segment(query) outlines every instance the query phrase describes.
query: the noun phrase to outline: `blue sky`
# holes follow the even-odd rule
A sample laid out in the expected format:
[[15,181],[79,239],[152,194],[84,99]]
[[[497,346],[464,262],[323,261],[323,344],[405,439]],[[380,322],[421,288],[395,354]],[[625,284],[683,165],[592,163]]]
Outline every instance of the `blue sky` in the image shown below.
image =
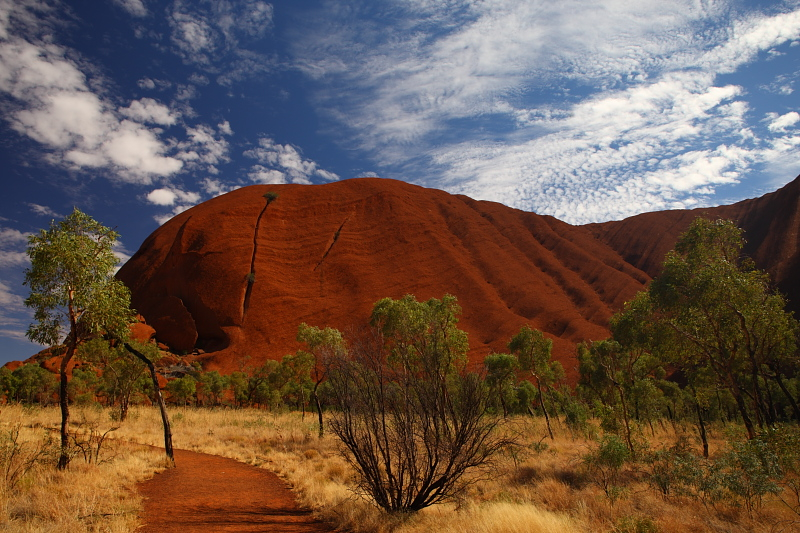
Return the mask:
[[729,203],[775,190],[800,173],[800,81],[800,1],[769,2],[637,0],[483,0],[290,1],[234,0],[0,0],[0,166],[4,193],[0,199],[0,362],[26,357],[38,349],[24,339],[31,318],[23,304],[26,236],[78,207],[122,233],[118,254],[124,261],[160,223],[198,203],[238,187],[256,183],[321,183],[367,175],[398,179],[581,223],[618,219],[641,212]]

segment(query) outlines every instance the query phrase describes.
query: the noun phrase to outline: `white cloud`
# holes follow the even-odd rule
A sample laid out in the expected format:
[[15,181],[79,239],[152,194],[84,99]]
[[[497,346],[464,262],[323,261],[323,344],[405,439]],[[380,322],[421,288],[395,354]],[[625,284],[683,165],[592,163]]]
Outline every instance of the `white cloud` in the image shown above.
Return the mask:
[[160,188],[152,191],[146,196],[147,201],[154,205],[169,206],[173,205],[179,201],[184,204],[191,204],[193,205],[199,202],[201,198],[198,193],[185,191],[175,188]]
[[789,128],[795,125],[800,119],[800,113],[793,111],[779,116],[775,113],[768,118],[772,119],[768,125],[768,129],[773,132],[784,132]]
[[287,183],[286,175],[281,171],[273,169],[269,169],[261,165],[254,165],[248,175],[251,180],[256,183],[267,184],[283,184]]
[[[183,115],[192,115],[192,109],[185,105],[179,112],[152,98],[140,98],[120,107],[113,104],[102,88],[104,80],[96,78],[89,80],[73,58],[76,52],[53,43],[49,28],[35,13],[40,6],[30,7],[27,0],[19,4],[0,1],[0,48],[0,91],[9,97],[5,117],[16,132],[40,143],[45,152],[41,158],[52,164],[74,169],[105,169],[104,176],[117,181],[148,185],[158,178],[165,178],[181,172],[194,171],[217,173],[219,164],[228,161],[228,141],[222,137],[233,133],[227,120],[219,123],[219,134],[212,127],[201,124],[190,125],[178,124]],[[166,138],[162,127],[182,125],[185,131],[185,140]],[[141,88],[167,88],[171,83],[143,77],[138,83]],[[37,39],[36,33],[44,33],[47,38]],[[136,6],[136,2],[127,2],[128,6]]]
[[[344,145],[354,144],[391,174],[478,197],[551,214],[571,222],[587,222],[630,215],[647,210],[701,206],[720,185],[737,182],[755,166],[774,169],[778,160],[785,169],[793,142],[794,114],[773,115],[769,129],[748,122],[750,96],[741,85],[720,82],[720,74],[733,73],[765,53],[800,37],[800,10],[765,13],[740,10],[728,3],[681,0],[525,2],[494,0],[483,2],[396,2],[383,9],[356,5],[344,10],[332,4],[294,46],[299,66],[312,78],[323,81],[316,107],[336,123]],[[790,81],[776,79],[776,91],[785,93]],[[384,30],[388,23],[398,32],[390,34]]]
[[114,0],[116,4],[120,6],[132,16],[137,17],[145,17],[148,13],[146,8],[142,0]]
[[117,240],[114,244],[112,248],[112,252],[119,262],[116,268],[114,273],[120,269],[131,257],[131,253],[125,246],[121,241]]
[[34,203],[26,203],[30,208],[32,212],[38,215],[43,216],[54,218],[63,218],[63,215],[56,212],[49,207]]
[[257,147],[245,151],[243,155],[257,160],[260,164],[253,166],[248,176],[252,181],[260,183],[270,183],[274,184],[287,182],[308,184],[312,183],[311,178],[316,176],[328,181],[339,180],[339,175],[319,168],[316,162],[305,159],[297,148],[291,145],[282,145],[269,138],[261,138]]
[[209,63],[208,53],[213,51],[217,46],[218,36],[215,30],[206,21],[191,14],[176,11],[172,14],[170,21],[172,28],[172,40],[188,60],[197,63]]
[[177,118],[169,108],[153,99],[149,98],[143,98],[141,99],[132,101],[128,107],[119,109],[121,114],[138,122],[147,123],[153,123],[166,126],[174,125],[177,121]]
[[221,134],[227,135],[229,136],[233,134],[233,130],[232,130],[229,122],[227,121],[223,121],[222,123],[218,124],[217,128]]
[[210,196],[215,197],[224,194],[240,187],[239,185],[223,182],[222,181],[209,178],[205,178],[200,185],[204,192]]
[[187,2],[183,0],[176,0],[171,8],[168,19],[171,29],[171,40],[177,51],[185,61],[215,72],[222,71],[217,80],[224,85],[229,85],[233,82],[265,71],[272,67],[274,61],[253,48],[248,49],[248,44],[261,38],[273,28],[273,9],[271,4],[261,1],[246,0],[237,3],[212,1],[196,2]]
[[142,89],[151,90],[157,89],[161,91],[169,88],[173,86],[173,82],[166,80],[146,78],[143,78],[137,81],[137,86]]
[[24,301],[22,297],[12,292],[10,288],[0,280],[0,307],[4,308],[7,310],[20,310],[24,308]]
[[21,232],[12,228],[0,227],[0,268],[16,268],[27,265],[30,262],[26,252],[28,237],[32,234]]
[[202,125],[186,128],[187,140],[177,144],[180,152],[177,156],[186,163],[189,168],[196,168],[198,164],[203,164],[208,168],[229,161],[229,142],[223,137],[230,128],[227,121],[219,125],[220,132],[216,132],[210,126]]
[[[172,209],[167,213],[162,213],[156,214],[153,218],[161,225],[176,215],[185,211],[200,202],[202,197],[199,193],[191,191],[187,191],[174,187],[162,187],[164,188],[155,189],[146,195],[146,200],[153,205],[164,206],[172,206]],[[206,191],[209,187],[207,182],[203,187]]]
[[112,176],[122,181],[148,184],[154,176],[167,176],[181,170],[183,162],[167,154],[169,147],[158,136],[157,132],[135,122],[121,118],[119,114],[135,116],[140,120],[159,121],[162,125],[169,115],[161,105],[149,99],[134,102],[120,112],[90,89],[85,75],[72,60],[67,58],[67,50],[46,41],[34,42],[13,34],[12,28],[4,28],[6,38],[0,41],[0,90],[13,98],[12,108],[6,117],[16,131],[35,140],[51,151],[49,160],[77,168],[87,167],[92,168],[106,167],[116,171]]
[[156,205],[168,206],[174,204],[177,198],[177,194],[173,191],[169,189],[162,188],[160,189],[156,189],[150,192],[146,197],[149,202]]

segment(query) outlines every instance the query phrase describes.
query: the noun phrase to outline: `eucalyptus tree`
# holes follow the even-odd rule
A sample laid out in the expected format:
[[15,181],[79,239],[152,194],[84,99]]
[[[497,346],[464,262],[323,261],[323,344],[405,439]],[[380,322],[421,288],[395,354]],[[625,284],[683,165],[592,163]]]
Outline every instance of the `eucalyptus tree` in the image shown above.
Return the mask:
[[516,372],[519,366],[517,358],[510,354],[498,353],[491,353],[484,358],[484,365],[486,369],[486,380],[487,384],[500,401],[504,418],[508,416],[509,411],[507,398],[516,380]]
[[85,361],[100,369],[102,373],[102,391],[107,398],[109,405],[119,405],[119,421],[124,422],[127,418],[130,402],[134,395],[143,391],[147,386],[145,372],[147,368],[143,362],[130,355],[121,344],[109,342],[106,338],[97,338],[89,341],[80,348],[80,358]]
[[29,237],[27,253],[32,264],[25,272],[25,284],[31,289],[25,304],[33,309],[35,322],[28,327],[27,336],[31,341],[50,346],[65,345],[60,367],[61,450],[57,468],[65,469],[69,462],[68,425],[69,421],[68,388],[68,368],[78,346],[102,332],[117,338],[128,338],[128,324],[135,318],[130,306],[130,293],[123,283],[113,276],[118,260],[112,251],[118,236],[117,232],[104,226],[76,208],[60,222],[51,222],[50,228]]
[[785,385],[785,378],[796,375],[799,366],[796,358],[798,325],[792,314],[785,310],[786,300],[772,289],[767,274],[755,268],[753,261],[742,256],[744,241],[742,231],[732,221],[697,218],[680,238],[674,250],[667,255],[662,274],[653,280],[648,290],[653,312],[650,319],[662,325],[669,336],[665,346],[670,349],[670,360],[684,368],[708,372],[720,387],[727,389],[733,397],[749,437],[755,438],[756,424],[762,427],[775,422],[775,416],[764,393],[768,379],[778,384],[798,415],[796,399]]
[[343,335],[338,330],[328,327],[321,329],[315,326],[310,326],[302,322],[299,327],[296,339],[306,344],[306,350],[300,350],[298,354],[307,354],[313,358],[313,364],[311,368],[311,376],[313,387],[311,395],[316,407],[318,415],[318,435],[321,439],[324,434],[324,422],[319,391],[320,386],[327,378],[331,364],[342,357],[348,351]]
[[520,370],[529,374],[534,378],[539,395],[539,401],[545,418],[549,436],[553,440],[553,434],[550,422],[550,417],[547,406],[547,401],[552,394],[552,386],[564,377],[563,368],[559,362],[551,360],[552,340],[546,338],[540,330],[533,329],[525,324],[511,340],[508,345],[509,351],[517,357]]

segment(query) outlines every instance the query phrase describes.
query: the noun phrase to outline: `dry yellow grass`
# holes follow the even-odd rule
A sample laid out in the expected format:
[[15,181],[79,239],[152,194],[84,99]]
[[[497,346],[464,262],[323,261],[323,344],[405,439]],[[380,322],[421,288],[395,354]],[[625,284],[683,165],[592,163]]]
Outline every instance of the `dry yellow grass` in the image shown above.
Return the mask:
[[[133,488],[137,481],[145,479],[165,465],[160,451],[114,441],[105,443],[100,464],[86,464],[82,458],[76,457],[67,471],[61,472],[55,470],[56,457],[51,455],[19,481],[14,490],[7,490],[4,484],[0,489],[0,530],[12,532],[62,532],[66,533],[95,532],[131,532],[139,525],[140,498]],[[27,451],[39,446],[48,439],[49,428],[57,427],[60,416],[56,408],[25,408],[15,405],[0,408],[0,433],[5,444],[9,430],[19,426],[19,442]],[[97,422],[102,432],[112,427],[106,412],[75,409],[76,423]]]
[[[647,484],[644,466],[627,467],[622,477],[623,493],[612,503],[582,468],[582,459],[594,446],[591,440],[574,437],[566,428],[555,427],[555,440],[546,439],[543,421],[525,417],[512,419],[504,428],[522,444],[496,458],[487,475],[478,476],[456,503],[435,506],[412,516],[388,516],[353,492],[353,471],[340,455],[335,436],[318,439],[313,416],[255,410],[172,408],[171,413],[175,447],[224,456],[278,472],[292,485],[302,505],[314,510],[322,518],[343,529],[359,532],[423,533],[428,531],[457,532],[643,532],[682,533],[709,531],[768,533],[800,531],[799,519],[773,498],[767,498],[762,508],[752,516],[733,504],[719,504],[707,508],[691,498],[663,498]],[[60,492],[56,487],[71,485],[81,475],[81,493],[63,497],[67,503],[49,503],[39,498],[27,506],[3,500],[3,517],[18,531],[132,531],[139,500],[129,492],[135,481],[153,471],[164,452],[135,452],[125,447],[128,462],[116,459],[104,465],[83,465],[77,459],[68,473],[60,474],[50,469],[37,473],[35,496]],[[163,446],[163,436],[158,409],[133,406],[129,418],[113,435],[116,440]],[[57,408],[27,411],[17,408],[17,419],[32,427],[58,426]],[[111,424],[108,410],[78,410],[74,420],[110,428]],[[654,433],[642,435],[656,445],[673,443],[678,433],[692,429],[664,427]],[[57,506],[84,509],[65,518],[76,522],[63,525],[46,516],[65,514]],[[722,431],[712,432],[712,455],[723,447]],[[0,419],[5,426],[14,422],[2,408]],[[52,527],[34,526],[51,519]],[[108,514],[116,518],[104,518],[101,526],[98,517]],[[103,494],[107,501],[98,502],[97,494]],[[141,461],[133,459],[143,453]]]

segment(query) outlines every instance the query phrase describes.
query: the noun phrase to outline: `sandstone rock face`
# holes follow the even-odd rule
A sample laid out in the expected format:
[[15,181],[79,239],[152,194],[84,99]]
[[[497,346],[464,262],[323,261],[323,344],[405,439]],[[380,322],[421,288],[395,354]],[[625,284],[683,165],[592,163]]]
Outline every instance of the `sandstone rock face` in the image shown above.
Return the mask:
[[[322,185],[251,186],[223,195],[180,214],[153,233],[117,275],[132,289],[133,305],[156,331],[156,338],[176,352],[200,351],[209,368],[227,372],[292,353],[301,346],[294,340],[299,322],[345,330],[366,324],[373,304],[381,298],[413,294],[421,300],[453,293],[463,308],[460,326],[469,333],[472,363],[479,364],[490,351],[505,351],[506,342],[525,323],[542,330],[554,341],[554,356],[563,362],[569,376],[575,378],[575,343],[608,337],[607,319],[659,272],[664,256],[695,217],[731,218],[745,229],[746,251],[789,298],[794,310],[800,310],[800,251],[800,178],[772,194],[722,207],[647,213],[623,220],[576,227],[548,217],[392,180],[356,179]],[[266,193],[278,194],[272,202]]]
[[[478,363],[491,351],[503,351],[511,336],[525,323],[542,330],[554,341],[554,354],[574,377],[574,343],[608,337],[607,319],[650,280],[648,274],[626,262],[614,249],[594,236],[603,229],[571,226],[556,219],[397,181],[371,178],[347,180],[323,185],[262,185],[243,188],[203,203],[173,218],[153,233],[117,274],[131,289],[134,306],[156,330],[156,338],[176,351],[204,350],[207,368],[234,371],[249,357],[249,365],[281,357],[300,348],[295,339],[298,323],[346,329],[366,324],[374,302],[384,297],[398,298],[411,293],[421,300],[453,293],[463,308],[460,326],[469,333],[471,361]],[[265,193],[278,194],[272,202]]]
[[688,210],[674,210],[641,214],[624,220],[585,226],[598,238],[615,250],[629,263],[654,277],[659,274],[664,257],[674,246],[680,236],[695,218],[701,216],[712,219],[730,219],[743,229],[746,242],[744,252],[754,260],[758,268],[766,270],[779,290],[788,297],[790,310],[800,311],[800,218],[800,176],[792,182],[775,192],[726,206]]

